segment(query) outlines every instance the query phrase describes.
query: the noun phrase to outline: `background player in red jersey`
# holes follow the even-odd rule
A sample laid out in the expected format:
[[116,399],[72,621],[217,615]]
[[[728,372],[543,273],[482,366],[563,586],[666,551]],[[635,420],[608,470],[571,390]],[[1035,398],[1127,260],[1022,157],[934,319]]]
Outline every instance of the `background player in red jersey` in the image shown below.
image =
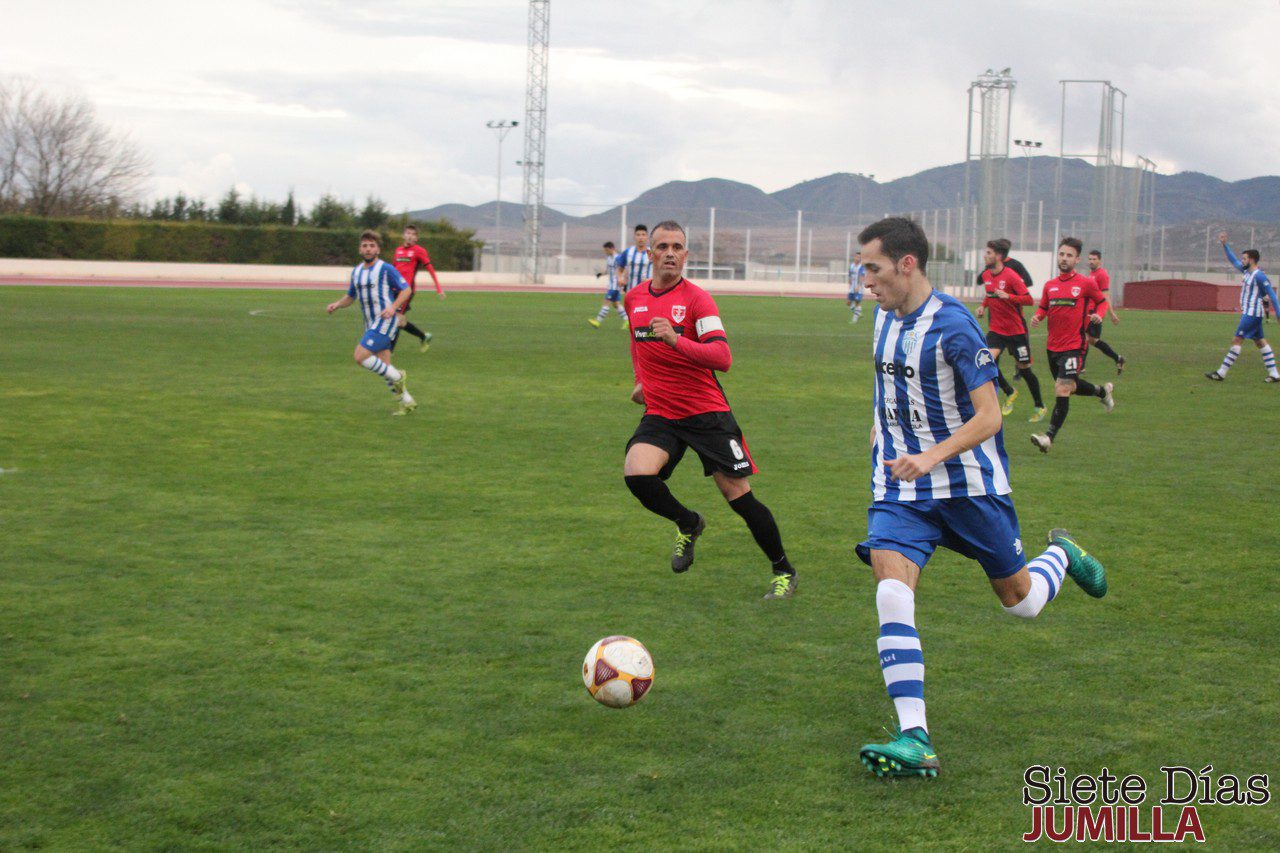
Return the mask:
[[1017,375],[1025,381],[1033,398],[1035,411],[1029,421],[1038,422],[1044,418],[1046,411],[1042,399],[1038,379],[1030,368],[1032,361],[1028,331],[1021,309],[1034,303],[1021,274],[1005,263],[1012,243],[1002,238],[988,242],[984,251],[985,269],[978,278],[986,290],[986,297],[976,313],[980,317],[990,311],[989,330],[985,341],[996,363],[998,383],[1007,397],[1001,411],[1004,416],[1011,414],[1018,393],[999,370],[999,357],[1006,349],[1017,362]]
[[[1107,307],[1098,311],[1096,305],[1092,312],[1104,318],[1109,314],[1113,325],[1120,322],[1114,306],[1109,301],[1109,274],[1102,265],[1102,250],[1094,249],[1089,252],[1088,259],[1090,274],[1104,296],[1108,296]],[[1125,358],[1117,353],[1109,344],[1101,340],[1102,324],[1100,319],[1096,323],[1090,322],[1086,330],[1087,344],[1090,348],[1095,348],[1116,362],[1117,375],[1122,373],[1126,363]]]
[[418,229],[414,224],[410,224],[405,227],[403,234],[404,243],[396,249],[394,256],[394,266],[409,285],[411,293],[408,301],[400,311],[399,324],[402,329],[420,340],[420,350],[426,352],[433,335],[408,322],[405,315],[410,309],[410,304],[416,292],[415,276],[419,267],[425,267],[431,277],[440,298],[445,298],[444,293],[429,256],[425,248],[418,244]]
[[733,360],[715,302],[707,292],[682,277],[688,254],[686,231],[677,222],[666,221],[653,228],[650,252],[654,273],[652,281],[633,282],[624,299],[631,333],[631,354],[636,380],[632,401],[645,405],[645,414],[627,446],[624,473],[627,486],[645,508],[675,523],[679,528],[670,566],[677,573],[686,571],[693,562],[695,542],[706,527],[705,517],[685,507],[673,496],[665,482],[690,446],[700,456],[705,476],[711,476],[731,508],[744,519],[755,540],[772,564],[774,578],[766,600],[790,596],[796,588],[796,574],[785,554],[778,528],[770,510],[756,499],[746,478],[757,470],[714,371],[727,372]]
[[1097,387],[1079,377],[1085,358],[1085,327],[1088,322],[1101,322],[1100,314],[1089,311],[1106,311],[1109,303],[1092,278],[1079,275],[1075,270],[1082,248],[1081,240],[1065,236],[1058,247],[1059,276],[1046,283],[1032,325],[1036,326],[1048,316],[1048,360],[1055,379],[1056,400],[1049,427],[1045,434],[1031,436],[1031,441],[1044,453],[1048,453],[1067,416],[1072,394],[1099,398],[1108,413],[1114,408],[1112,382]]

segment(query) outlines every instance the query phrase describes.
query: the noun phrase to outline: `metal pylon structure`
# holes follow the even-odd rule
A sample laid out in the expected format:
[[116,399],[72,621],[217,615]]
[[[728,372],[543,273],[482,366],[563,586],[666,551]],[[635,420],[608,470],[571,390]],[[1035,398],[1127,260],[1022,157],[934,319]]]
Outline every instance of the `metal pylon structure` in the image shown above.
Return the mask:
[[[986,70],[970,85],[963,200],[961,208],[961,254],[967,266],[976,270],[982,268],[979,248],[988,240],[1009,234],[1009,174],[1010,126],[1013,92],[1017,85],[1008,67],[1000,71]],[[976,183],[974,173],[976,163]]]
[[[1069,228],[1086,243],[1086,251],[1096,247],[1103,252],[1104,263],[1110,271],[1116,298],[1123,300],[1123,282],[1136,276],[1140,263],[1137,257],[1137,230],[1142,211],[1142,184],[1145,168],[1126,167],[1124,163],[1126,94],[1107,80],[1061,80],[1062,96],[1059,159],[1055,188],[1055,215],[1062,228]],[[1094,150],[1069,151],[1069,129],[1093,120],[1087,117],[1073,117],[1068,115],[1068,102],[1073,91],[1087,98],[1095,89],[1098,93],[1097,140]],[[1069,158],[1080,158],[1095,166],[1087,212],[1069,203],[1063,188],[1065,162]],[[1154,215],[1149,225],[1154,226]]]
[[524,149],[523,156],[523,208],[522,279],[527,283],[538,283],[542,281],[541,258],[541,232],[544,197],[549,38],[549,0],[529,0],[528,47]]

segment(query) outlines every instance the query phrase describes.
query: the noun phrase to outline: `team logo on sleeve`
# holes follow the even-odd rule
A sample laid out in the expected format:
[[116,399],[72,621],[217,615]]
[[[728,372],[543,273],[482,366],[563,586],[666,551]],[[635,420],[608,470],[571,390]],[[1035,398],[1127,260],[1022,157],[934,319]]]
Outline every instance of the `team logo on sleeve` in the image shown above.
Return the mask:
[[977,351],[975,355],[975,364],[978,369],[988,365],[992,365],[994,361],[990,350],[986,348],[982,348]]
[[671,308],[671,319],[673,323],[677,324],[682,323],[686,316],[686,306],[682,305],[673,305]]

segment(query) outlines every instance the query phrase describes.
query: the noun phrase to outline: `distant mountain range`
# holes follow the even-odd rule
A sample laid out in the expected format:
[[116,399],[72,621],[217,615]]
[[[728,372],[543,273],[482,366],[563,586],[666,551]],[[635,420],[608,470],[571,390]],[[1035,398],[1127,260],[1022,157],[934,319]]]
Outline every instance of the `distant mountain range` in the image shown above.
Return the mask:
[[[964,163],[955,163],[883,183],[854,174],[836,173],[770,193],[748,184],[720,178],[669,182],[642,193],[626,204],[629,222],[675,217],[705,227],[708,208],[715,207],[717,226],[774,228],[794,226],[797,211],[803,211],[806,224],[848,226],[887,214],[958,207],[964,185]],[[1275,223],[1280,220],[1280,175],[1229,182],[1199,172],[1156,176],[1156,224],[1181,225],[1196,222]],[[1025,198],[1034,217],[1039,202],[1044,200],[1046,217],[1054,216],[1053,205],[1059,160],[1053,156],[1012,159],[1008,162],[1009,195],[1017,211]],[[1063,163],[1063,208],[1065,215],[1084,217],[1090,206],[1096,168],[1084,160],[1068,160]],[[490,202],[475,206],[448,204],[410,213],[415,218],[425,220],[445,218],[462,227],[476,229],[482,238],[492,237],[496,204]],[[544,209],[544,225],[618,229],[621,217],[621,205],[597,214],[577,217],[550,207]],[[502,208],[503,232],[514,235],[522,220],[522,206],[504,201]],[[976,194],[977,168],[972,175]]]

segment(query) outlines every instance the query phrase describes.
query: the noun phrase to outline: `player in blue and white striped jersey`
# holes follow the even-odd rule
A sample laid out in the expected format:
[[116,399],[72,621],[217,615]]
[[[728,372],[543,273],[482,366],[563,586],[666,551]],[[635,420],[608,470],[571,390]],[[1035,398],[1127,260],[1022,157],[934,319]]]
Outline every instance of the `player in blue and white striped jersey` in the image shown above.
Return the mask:
[[849,282],[849,288],[846,299],[846,305],[852,309],[851,323],[856,323],[861,316],[862,310],[863,289],[865,276],[865,267],[862,263],[860,252],[856,252],[850,265],[848,274]]
[[998,372],[975,318],[959,300],[935,291],[925,275],[929,249],[925,232],[909,218],[893,217],[872,224],[859,235],[868,291],[877,301],[873,342],[875,379],[873,424],[871,432],[872,490],[868,539],[857,546],[858,556],[871,567],[877,582],[876,602],[881,628],[878,643],[883,676],[899,717],[899,731],[889,743],[865,745],[860,758],[877,775],[936,775],[939,764],[930,742],[925,714],[922,647],[915,623],[915,591],[922,570],[938,545],[979,561],[1007,613],[1032,618],[1058,593],[1067,574],[1095,598],[1106,593],[1105,569],[1060,529],[1049,532],[1049,548],[1028,564],[1010,492],[1009,465],[1003,443],[1001,410],[995,387]]
[[603,249],[605,256],[605,270],[601,273],[597,273],[597,278],[607,275],[607,287],[602,304],[596,316],[588,320],[589,325],[599,328],[602,322],[607,316],[611,305],[615,308],[622,322],[624,328],[629,328],[628,319],[625,309],[622,304],[622,294],[618,284],[618,269],[615,263],[617,256],[615,244],[611,241],[603,243]]
[[634,227],[634,245],[617,254],[614,260],[620,290],[624,293],[629,289],[652,277],[652,264],[648,244],[648,228],[641,223]]
[[392,391],[400,396],[400,408],[393,414],[405,415],[414,410],[417,404],[406,389],[407,372],[396,368],[390,362],[390,355],[399,329],[397,313],[412,296],[412,291],[395,267],[379,259],[380,243],[378,233],[366,230],[361,236],[359,252],[362,260],[351,272],[347,294],[339,300],[329,304],[326,309],[329,314],[359,302],[366,327],[355,347],[353,357],[357,364],[384,378]]
[[1260,253],[1255,249],[1245,250],[1243,261],[1233,253],[1227,241],[1227,233],[1221,232],[1219,239],[1231,264],[1243,274],[1240,299],[1241,317],[1231,345],[1218,370],[1205,374],[1206,378],[1215,381],[1223,381],[1227,373],[1240,354],[1243,340],[1252,339],[1259,349],[1267,373],[1266,382],[1273,383],[1280,382],[1280,373],[1277,369],[1275,353],[1264,336],[1263,325],[1267,309],[1264,300],[1269,300],[1272,312],[1280,318],[1280,309],[1275,290],[1266,275],[1259,269]]

